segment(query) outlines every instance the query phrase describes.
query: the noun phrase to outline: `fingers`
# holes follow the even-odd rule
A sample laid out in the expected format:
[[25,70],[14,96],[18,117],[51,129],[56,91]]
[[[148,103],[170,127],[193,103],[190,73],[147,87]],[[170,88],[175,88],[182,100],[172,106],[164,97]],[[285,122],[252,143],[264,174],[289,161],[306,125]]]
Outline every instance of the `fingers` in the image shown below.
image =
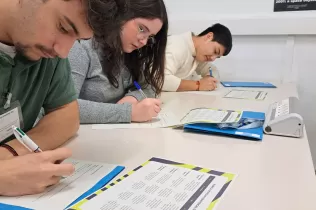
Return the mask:
[[61,160],[64,160],[70,157],[72,154],[71,150],[70,150],[66,148],[58,148],[58,149],[50,151],[48,151],[41,153],[46,156],[47,156],[48,160],[52,162],[53,163],[57,162],[61,162]]
[[53,176],[49,181],[47,184],[47,186],[51,186],[56,184],[60,182],[61,178],[60,176]]
[[200,90],[206,90],[210,91],[215,89],[217,88],[217,84],[216,84],[218,80],[216,78],[210,77],[209,76],[203,79],[204,80],[201,84]]
[[72,164],[68,163],[64,163],[60,164],[53,164],[50,168],[50,172],[51,172],[53,176],[68,176],[72,174],[75,170],[75,168]]
[[155,118],[159,115],[157,114],[159,113],[156,112],[152,113],[152,115],[149,120],[152,120],[150,119]]
[[162,103],[159,99],[153,98],[149,98],[145,99],[139,102],[140,103],[145,104],[143,105],[149,106],[156,105],[160,107]]
[[208,78],[214,82],[217,82],[218,80],[214,77],[210,77]]
[[[141,111],[146,111],[148,113],[146,118],[141,121],[146,120],[151,120],[151,118],[159,116],[158,115],[158,114],[161,110],[161,106],[162,102],[158,99],[152,98],[147,98],[140,102],[141,104],[142,102],[142,107],[139,107],[143,110]],[[148,116],[149,119],[147,119]]]
[[212,77],[208,77],[208,81],[210,82],[217,83],[218,81],[216,78]]
[[208,90],[211,91],[215,89],[216,87],[217,86],[213,83],[212,85],[211,83]]
[[208,90],[213,90],[217,88],[217,84],[215,83],[217,83],[217,79],[216,79],[212,77],[209,78],[209,83],[210,89]]
[[158,113],[162,110],[161,109],[159,106],[155,105],[154,107],[154,111],[157,113]]
[[155,105],[160,107],[161,105],[161,100],[157,99],[152,99],[152,100]]

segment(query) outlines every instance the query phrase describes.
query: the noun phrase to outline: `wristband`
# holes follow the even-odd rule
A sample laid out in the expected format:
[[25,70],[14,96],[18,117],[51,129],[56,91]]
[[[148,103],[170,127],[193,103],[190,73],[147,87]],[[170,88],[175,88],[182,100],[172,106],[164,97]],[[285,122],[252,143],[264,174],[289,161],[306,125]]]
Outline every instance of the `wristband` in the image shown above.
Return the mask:
[[6,144],[2,144],[1,146],[0,144],[0,147],[6,148],[13,156],[18,156],[18,153],[14,150],[16,149],[14,149],[10,146]]
[[200,81],[196,81],[196,85],[198,86],[196,90],[197,91],[199,91],[200,87]]

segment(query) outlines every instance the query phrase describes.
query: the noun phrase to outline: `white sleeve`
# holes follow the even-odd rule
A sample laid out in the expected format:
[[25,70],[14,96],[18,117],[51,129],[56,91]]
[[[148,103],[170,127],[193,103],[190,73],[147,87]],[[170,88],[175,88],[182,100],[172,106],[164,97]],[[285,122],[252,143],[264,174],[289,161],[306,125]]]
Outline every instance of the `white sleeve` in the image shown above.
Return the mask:
[[179,64],[173,53],[169,52],[166,52],[165,72],[165,76],[163,88],[163,91],[177,91],[178,87],[180,86],[181,80],[181,79],[175,76],[176,73],[179,67]]

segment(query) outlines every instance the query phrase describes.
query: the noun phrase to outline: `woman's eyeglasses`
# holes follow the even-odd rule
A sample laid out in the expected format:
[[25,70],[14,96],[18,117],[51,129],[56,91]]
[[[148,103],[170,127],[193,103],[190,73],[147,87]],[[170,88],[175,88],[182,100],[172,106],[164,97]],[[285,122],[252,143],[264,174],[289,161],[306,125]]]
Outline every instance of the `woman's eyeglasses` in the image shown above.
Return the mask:
[[151,36],[149,31],[139,24],[138,25],[135,21],[135,24],[137,24],[138,30],[138,35],[137,33],[138,38],[142,40],[147,39],[147,44],[150,45],[154,45],[156,42],[155,38],[152,34]]

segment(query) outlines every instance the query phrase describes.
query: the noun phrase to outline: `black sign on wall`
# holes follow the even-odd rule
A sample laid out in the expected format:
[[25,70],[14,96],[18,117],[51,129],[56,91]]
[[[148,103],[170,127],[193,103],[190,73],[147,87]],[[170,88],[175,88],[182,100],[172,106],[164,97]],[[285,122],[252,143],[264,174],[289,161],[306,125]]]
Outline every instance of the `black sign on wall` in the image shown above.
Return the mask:
[[312,10],[316,10],[316,0],[274,0],[274,10],[275,12],[288,11],[295,11]]

